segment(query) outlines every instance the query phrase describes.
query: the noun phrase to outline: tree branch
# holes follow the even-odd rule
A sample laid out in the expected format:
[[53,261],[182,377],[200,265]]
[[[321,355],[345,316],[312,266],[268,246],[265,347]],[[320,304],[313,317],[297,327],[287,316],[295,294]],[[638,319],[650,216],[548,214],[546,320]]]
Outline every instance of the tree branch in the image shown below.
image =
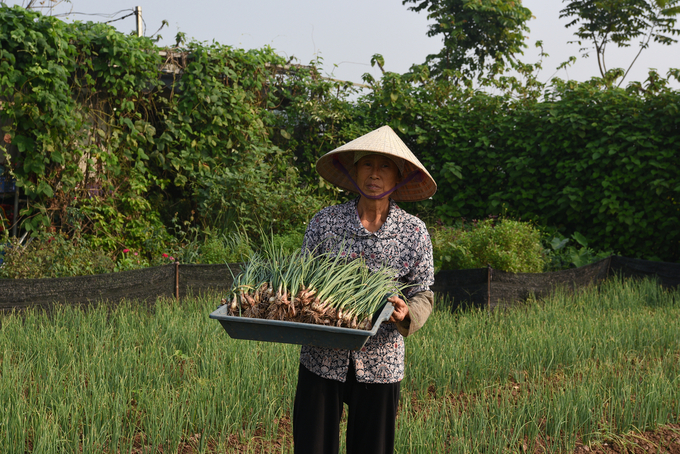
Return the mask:
[[617,87],[620,87],[630,70],[635,63],[638,58],[643,50],[648,47],[650,41],[652,36],[653,36],[653,33],[655,26],[653,25],[647,37],[647,39],[645,43],[640,45],[640,49],[639,51],[626,71],[623,76],[623,77]]

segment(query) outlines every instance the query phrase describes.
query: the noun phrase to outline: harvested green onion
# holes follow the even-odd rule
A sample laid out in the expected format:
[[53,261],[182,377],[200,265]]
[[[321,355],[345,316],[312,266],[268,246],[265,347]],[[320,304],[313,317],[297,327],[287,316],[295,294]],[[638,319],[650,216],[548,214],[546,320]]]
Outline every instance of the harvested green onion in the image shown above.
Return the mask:
[[342,256],[316,255],[308,251],[287,255],[269,248],[265,252],[252,255],[240,274],[235,277],[227,302],[229,315],[336,326],[363,329],[371,329],[371,317],[385,301],[386,295],[401,293],[408,286],[395,280],[395,271],[385,266],[371,273],[364,260],[360,258],[348,262]]

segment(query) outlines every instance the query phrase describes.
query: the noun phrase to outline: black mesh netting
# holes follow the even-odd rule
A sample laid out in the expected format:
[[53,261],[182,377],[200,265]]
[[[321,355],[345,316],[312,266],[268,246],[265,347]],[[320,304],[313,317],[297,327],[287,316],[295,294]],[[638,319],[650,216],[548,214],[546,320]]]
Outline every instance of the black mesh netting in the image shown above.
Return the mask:
[[620,256],[611,256],[611,265],[610,274],[615,273],[622,275],[624,277],[635,277],[656,276],[664,287],[671,288],[678,288],[680,285],[680,263],[673,263],[633,259]]
[[[0,310],[55,303],[82,304],[104,301],[117,302],[124,300],[154,301],[159,297],[183,297],[188,294],[197,295],[207,292],[226,292],[231,286],[233,277],[241,271],[238,264],[226,265],[169,265],[110,274],[50,279],[0,279]],[[558,288],[577,289],[596,283],[614,274],[630,277],[656,276],[664,287],[678,287],[680,283],[680,263],[655,262],[616,256],[612,256],[598,262],[579,268],[547,273],[509,273],[491,269],[482,269],[442,271],[437,274],[432,290],[453,299],[454,306],[463,305],[491,308],[510,305],[525,300],[531,295],[541,298]]]
[[525,300],[532,295],[537,298],[541,298],[558,288],[564,288],[571,289],[585,287],[606,278],[609,267],[609,258],[578,268],[553,272],[541,273],[512,273],[495,270],[491,268],[459,271],[441,271],[436,276],[436,281],[433,291],[453,297],[453,303],[456,307],[461,304],[492,308],[509,305]]
[[656,277],[662,286],[676,289],[680,283],[680,263],[655,262],[618,256],[611,256],[592,264],[578,268],[544,273],[510,273],[492,269],[440,271],[436,276],[433,291],[453,297],[453,306],[466,305],[491,308],[507,306],[525,300],[532,295],[537,298],[545,297],[558,288],[573,290],[595,284],[610,276],[619,275],[626,277]]
[[239,264],[233,264],[229,265],[179,265],[179,294],[180,298],[186,296],[189,292],[194,295],[200,294],[208,291],[227,292],[232,285],[233,279],[241,270]]
[[100,301],[118,302],[125,299],[149,301],[161,297],[170,297],[174,295],[175,265],[167,265],[157,267],[107,274],[45,279],[4,279],[0,281],[0,309],[20,308],[32,305],[46,306],[52,303],[59,303],[82,304]]

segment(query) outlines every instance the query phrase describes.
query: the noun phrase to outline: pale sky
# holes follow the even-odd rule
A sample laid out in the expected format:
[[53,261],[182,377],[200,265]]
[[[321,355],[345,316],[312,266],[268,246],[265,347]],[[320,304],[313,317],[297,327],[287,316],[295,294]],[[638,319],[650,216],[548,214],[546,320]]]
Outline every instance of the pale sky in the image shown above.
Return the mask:
[[[54,15],[72,11],[66,20],[98,21],[103,22],[130,14],[135,6],[141,6],[146,36],[155,34],[164,19],[170,24],[160,31],[160,45],[172,45],[179,30],[192,39],[229,45],[245,49],[254,49],[269,45],[281,55],[295,58],[304,65],[317,58],[322,58],[324,73],[335,78],[361,83],[362,74],[368,72],[379,79],[380,71],[369,64],[373,54],[383,54],[386,70],[401,73],[406,72],[413,63],[423,63],[427,54],[436,53],[441,47],[441,38],[427,38],[428,20],[425,13],[411,12],[398,0],[253,0],[247,1],[199,0],[73,0],[69,3],[63,2],[53,10]],[[523,61],[530,63],[538,61],[538,51],[534,45],[537,40],[543,40],[543,50],[551,56],[544,60],[539,80],[546,82],[553,76],[583,81],[599,74],[594,53],[587,59],[580,58],[579,45],[566,43],[575,39],[572,29],[565,29],[566,19],[559,19],[559,11],[565,6],[560,0],[524,0],[523,5],[531,10],[535,18],[529,22],[530,31]],[[643,52],[625,81],[645,80],[648,68],[655,68],[664,76],[671,67],[680,67],[680,43],[671,46],[653,45]],[[629,48],[619,49],[614,46],[607,50],[607,64],[609,68],[619,67],[628,68],[639,48],[636,41]],[[135,16],[110,23],[123,32],[128,33],[136,29]],[[579,57],[577,64],[556,73],[555,68],[572,55]],[[27,3],[15,0],[4,2],[10,5]]]

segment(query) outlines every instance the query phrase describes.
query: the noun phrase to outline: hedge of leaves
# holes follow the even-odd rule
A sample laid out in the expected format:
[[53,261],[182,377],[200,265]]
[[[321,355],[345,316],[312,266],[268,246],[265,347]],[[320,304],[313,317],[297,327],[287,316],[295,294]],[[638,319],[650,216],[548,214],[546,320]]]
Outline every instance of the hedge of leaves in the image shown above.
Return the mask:
[[[122,35],[108,25],[88,23],[69,24],[17,7],[0,7],[0,118],[5,140],[0,149],[8,158],[19,188],[30,201],[22,213],[24,230],[56,229],[83,232],[107,249],[160,247],[174,223],[188,221],[206,227],[237,225],[251,231],[273,228],[274,232],[295,230],[322,204],[300,188],[290,153],[271,144],[272,110],[281,103],[276,68],[286,62],[270,49],[246,51],[216,44],[206,45],[193,43],[182,49],[158,49],[150,39]],[[161,67],[182,68],[182,78],[160,77]],[[189,56],[185,61],[173,60],[172,51]]]
[[646,84],[633,84],[626,89],[617,89],[600,80],[584,83],[558,82],[539,97],[535,90],[499,95],[464,88],[442,89],[441,83],[428,81],[422,84],[409,83],[415,75],[388,75],[365,100],[365,118],[374,125],[390,123],[426,165],[439,184],[438,191],[428,204],[447,225],[460,218],[475,219],[501,214],[558,228],[566,237],[580,231],[597,250],[609,250],[623,255],[676,261],[680,260],[680,131],[680,92],[668,88],[666,81],[652,72]]
[[[652,72],[648,81],[619,89],[607,78],[584,83],[558,82],[548,87],[537,82],[531,67],[520,68],[525,81],[509,78],[486,81],[493,90],[479,90],[430,77],[425,67],[415,67],[407,74],[384,73],[380,81],[365,77],[371,88],[359,96],[351,86],[322,79],[313,63],[308,67],[291,67],[269,48],[247,51],[217,44],[181,43],[174,49],[159,49],[150,39],[122,35],[106,24],[67,23],[16,7],[0,6],[0,125],[3,129],[0,151],[11,156],[12,171],[29,202],[23,213],[23,228],[35,230],[51,228],[84,232],[104,248],[151,247],[162,242],[174,225],[188,222],[215,229],[297,231],[318,207],[347,197],[324,185],[312,168],[316,159],[339,144],[385,124],[391,125],[426,165],[440,185],[434,199],[407,208],[434,214],[448,225],[458,218],[478,219],[501,214],[557,228],[567,237],[579,231],[592,247],[634,257],[680,261],[680,114],[680,93]],[[174,81],[159,78],[159,69],[169,61],[184,70]],[[385,66],[379,55],[372,60]]]
[[680,134],[680,95],[677,91],[665,90],[649,95],[611,88],[604,90],[588,83],[559,86],[542,102],[523,103],[499,102],[478,94],[471,98],[467,106],[448,106],[436,130],[430,124],[421,127],[437,139],[421,149],[423,158],[435,172],[441,184],[435,200],[438,212],[445,217],[481,218],[486,215],[506,212],[523,219],[534,219],[569,233],[582,232],[599,250],[611,250],[626,255],[661,258],[672,261],[680,260]]
[[[152,210],[146,195],[149,185],[155,178],[148,170],[148,157],[145,152],[153,141],[154,130],[149,128],[140,112],[148,110],[149,92],[158,84],[149,84],[155,79],[160,61],[159,54],[146,52],[143,40],[132,40],[103,25],[87,24],[67,25],[60,21],[15,7],[0,6],[0,98],[3,103],[0,119],[17,153],[2,144],[12,156],[10,162],[19,187],[30,200],[23,225],[28,231],[48,227],[55,218],[67,219],[77,216],[103,236],[126,235],[136,224],[148,228],[158,224],[149,214]],[[107,194],[100,198],[91,197],[89,190]]]

